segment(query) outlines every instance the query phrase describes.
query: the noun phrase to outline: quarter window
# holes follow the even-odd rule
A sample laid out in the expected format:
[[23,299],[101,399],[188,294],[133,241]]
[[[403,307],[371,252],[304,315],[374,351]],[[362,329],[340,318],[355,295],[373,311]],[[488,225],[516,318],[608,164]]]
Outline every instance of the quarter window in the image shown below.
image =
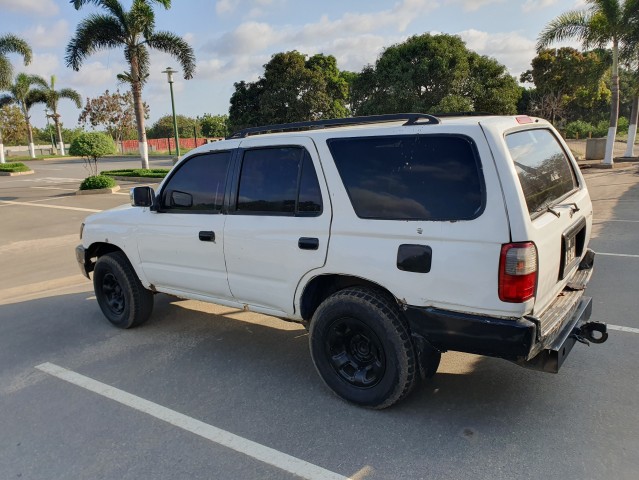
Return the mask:
[[173,213],[218,213],[222,210],[227,173],[231,158],[231,152],[222,152],[194,156],[184,162],[168,181],[162,192],[161,199],[161,210]]
[[361,218],[400,220],[468,220],[477,217],[482,211],[484,204],[484,185],[473,142],[466,137],[449,135],[402,135],[404,136],[344,138],[328,140],[328,145],[356,213]]
[[277,215],[315,216],[321,214],[322,208],[321,194],[317,177],[311,157],[305,149],[298,147],[281,147],[247,150],[244,154],[241,170],[237,202],[237,212],[242,213],[255,213]]

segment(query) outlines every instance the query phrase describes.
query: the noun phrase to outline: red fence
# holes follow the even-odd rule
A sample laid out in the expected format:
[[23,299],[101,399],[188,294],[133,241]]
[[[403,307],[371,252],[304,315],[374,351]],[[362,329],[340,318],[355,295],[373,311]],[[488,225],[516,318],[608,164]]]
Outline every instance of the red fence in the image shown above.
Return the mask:
[[[149,152],[158,151],[175,151],[175,138],[164,138],[162,139],[147,139],[147,141]],[[187,149],[191,149],[209,142],[206,138],[179,138],[180,148]],[[133,151],[139,151],[138,144],[138,140],[126,140],[121,142],[121,149],[122,153]]]

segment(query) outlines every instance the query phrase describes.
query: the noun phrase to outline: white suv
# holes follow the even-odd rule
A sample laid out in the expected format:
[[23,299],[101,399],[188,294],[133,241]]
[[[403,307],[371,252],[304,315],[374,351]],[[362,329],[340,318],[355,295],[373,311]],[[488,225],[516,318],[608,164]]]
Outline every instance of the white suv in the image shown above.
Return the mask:
[[159,292],[246,309],[303,323],[309,328],[310,352],[320,376],[333,391],[348,401],[375,408],[388,407],[408,393],[418,377],[427,378],[436,372],[442,351],[453,350],[504,358],[532,368],[556,373],[576,341],[602,343],[607,337],[605,324],[589,321],[592,301],[582,293],[591,275],[594,253],[587,248],[593,221],[591,201],[583,178],[567,146],[549,123],[528,117],[474,116],[435,117],[423,114],[399,114],[269,126],[244,130],[226,140],[196,148],[178,163],[160,185],[157,196],[149,186],[131,190],[132,205],[88,216],[76,254],[83,274],[92,272],[97,301],[108,321],[123,329],[142,324],[151,314],[154,293]]

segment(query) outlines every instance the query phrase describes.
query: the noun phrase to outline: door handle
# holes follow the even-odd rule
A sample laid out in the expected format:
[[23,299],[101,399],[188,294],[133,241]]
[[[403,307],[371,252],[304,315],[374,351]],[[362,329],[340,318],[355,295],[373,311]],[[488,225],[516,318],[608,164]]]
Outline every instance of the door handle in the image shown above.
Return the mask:
[[318,250],[319,246],[319,239],[317,238],[305,237],[301,237],[298,241],[298,246],[300,249],[307,250]]
[[212,231],[200,231],[199,234],[199,239],[200,241],[204,241],[215,242],[215,233]]

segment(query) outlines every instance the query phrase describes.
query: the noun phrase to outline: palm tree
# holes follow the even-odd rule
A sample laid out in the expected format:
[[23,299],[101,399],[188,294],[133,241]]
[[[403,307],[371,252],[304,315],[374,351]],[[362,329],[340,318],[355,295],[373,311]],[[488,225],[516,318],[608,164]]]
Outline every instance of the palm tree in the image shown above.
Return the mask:
[[[11,64],[6,55],[9,53],[16,53],[22,56],[25,66],[31,62],[32,58],[32,51],[29,45],[23,40],[13,35],[4,35],[0,37],[0,91],[9,87],[13,78],[13,69]],[[0,128],[0,163],[5,163],[4,147],[2,137],[2,132]],[[0,108],[5,105],[0,103]],[[8,100],[4,99],[5,104]]]
[[60,115],[58,112],[58,102],[61,98],[65,98],[74,102],[77,108],[81,108],[82,104],[82,100],[80,94],[75,90],[68,88],[57,90],[55,88],[56,79],[55,75],[52,75],[49,83],[46,88],[38,89],[34,94],[41,98],[48,108],[52,113],[48,116],[53,119],[57,133],[59,149],[61,155],[65,155],[64,145],[60,120]]
[[30,75],[23,73],[19,73],[16,77],[15,83],[8,88],[9,93],[0,96],[0,105],[12,103],[17,104],[21,110],[25,120],[28,134],[29,150],[31,158],[35,158],[35,151],[32,127],[30,121],[30,109],[36,103],[42,103],[44,99],[40,90],[30,88],[35,85],[46,88],[48,83],[42,77],[35,75]]
[[612,94],[610,120],[604,163],[612,166],[614,145],[616,134],[619,110],[619,50],[630,28],[631,18],[635,13],[632,7],[636,8],[636,0],[586,0],[589,8],[581,10],[574,10],[566,12],[551,21],[539,35],[536,50],[540,51],[554,42],[574,38],[580,40],[585,48],[602,47],[612,44],[612,64],[611,87]]
[[142,99],[142,88],[149,75],[149,49],[155,49],[169,54],[178,60],[183,70],[185,79],[192,78],[195,68],[195,57],[192,47],[184,40],[171,32],[154,30],[156,18],[151,4],[158,3],[166,9],[171,7],[171,0],[134,0],[130,10],[126,11],[119,0],[71,0],[76,10],[91,2],[105,10],[107,14],[93,14],[84,19],[77,27],[75,35],[68,44],[66,51],[66,64],[77,72],[86,58],[99,50],[123,47],[125,58],[130,68],[129,72],[119,75],[119,79],[126,78],[130,83],[133,96],[141,158],[143,168],[148,168],[148,151],[144,121],[144,111]]

